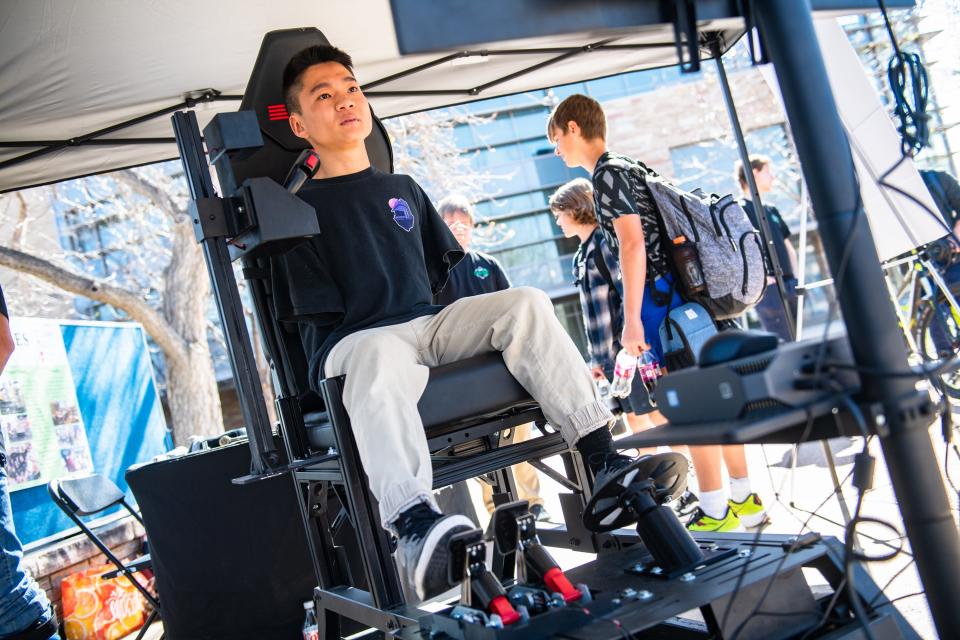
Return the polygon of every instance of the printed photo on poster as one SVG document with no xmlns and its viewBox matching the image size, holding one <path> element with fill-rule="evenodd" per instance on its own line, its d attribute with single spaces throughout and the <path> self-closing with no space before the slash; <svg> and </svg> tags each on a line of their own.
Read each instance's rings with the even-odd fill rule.
<svg viewBox="0 0 960 640">
<path fill-rule="evenodd" d="M 10 485 L 34 482 L 41 479 L 42 473 L 32 442 L 26 442 L 7 446 L 7 460 L 6 469 Z"/>
</svg>

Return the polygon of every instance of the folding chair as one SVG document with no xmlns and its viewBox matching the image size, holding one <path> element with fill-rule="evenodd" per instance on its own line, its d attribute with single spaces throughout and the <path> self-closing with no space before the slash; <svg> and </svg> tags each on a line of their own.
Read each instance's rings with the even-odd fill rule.
<svg viewBox="0 0 960 640">
<path fill-rule="evenodd" d="M 139 582 L 134 574 L 146 570 L 152 570 L 152 561 L 150 555 L 141 556 L 126 564 L 120 560 L 80 517 L 100 514 L 113 506 L 120 505 L 143 526 L 143 520 L 125 499 L 124 494 L 117 485 L 102 475 L 95 474 L 81 478 L 58 480 L 53 480 L 48 483 L 48 491 L 53 501 L 81 530 L 117 569 L 103 575 L 103 579 L 114 579 L 123 573 L 151 606 L 151 611 L 135 640 L 140 640 L 154 621 L 160 619 L 159 601 Z"/>
</svg>

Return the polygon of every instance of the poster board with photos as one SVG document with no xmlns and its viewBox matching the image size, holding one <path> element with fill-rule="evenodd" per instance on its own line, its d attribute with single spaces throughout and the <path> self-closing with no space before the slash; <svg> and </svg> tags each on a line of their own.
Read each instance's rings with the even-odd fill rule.
<svg viewBox="0 0 960 640">
<path fill-rule="evenodd" d="M 86 475 L 94 471 L 92 458 L 59 323 L 47 320 L 31 319 L 11 323 L 16 347 L 0 379 L 0 431 L 7 457 L 8 490 L 12 492 L 36 486 L 63 477 Z"/>
<path fill-rule="evenodd" d="M 10 323 L 17 347 L 0 379 L 0 430 L 8 451 L 8 486 L 17 534 L 26 545 L 55 536 L 74 527 L 71 521 L 51 502 L 45 485 L 51 479 L 86 475 L 93 472 L 104 475 L 130 495 L 123 477 L 127 468 L 167 451 L 171 446 L 143 328 L 137 323 L 67 321 L 12 317 Z"/>
</svg>

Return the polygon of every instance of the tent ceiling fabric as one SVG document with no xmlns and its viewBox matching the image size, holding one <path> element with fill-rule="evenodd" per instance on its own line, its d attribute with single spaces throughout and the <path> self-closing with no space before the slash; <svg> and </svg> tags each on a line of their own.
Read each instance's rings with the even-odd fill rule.
<svg viewBox="0 0 960 640">
<path fill-rule="evenodd" d="M 69 140 L 182 103 L 186 97 L 211 88 L 225 96 L 241 96 L 266 31 L 316 25 L 332 43 L 353 55 L 359 81 L 366 86 L 377 115 L 385 117 L 641 69 L 676 64 L 672 25 L 575 33 L 471 46 L 469 50 L 560 49 L 556 51 L 476 57 L 441 64 L 385 83 L 375 82 L 441 58 L 446 52 L 400 56 L 389 0 L 353 0 L 347 5 L 306 0 L 263 1 L 259 0 L 163 0 L 5 0 L 0 6 L 0 192 L 169 159 L 177 156 L 175 144 L 108 144 L 112 139 L 173 138 L 168 114 L 104 135 L 94 145 L 70 146 L 25 162 L 3 164 L 52 142 Z M 614 45 L 665 44 L 659 48 L 598 50 L 580 54 L 490 87 L 475 95 L 465 92 L 557 57 L 565 49 L 601 42 Z M 195 107 L 202 128 L 216 112 L 237 110 L 236 99 L 202 103 Z M 743 32 L 741 19 L 713 20 L 708 27 L 722 32 L 731 43 Z M 30 141 L 45 141 L 35 147 L 17 144 Z M 422 92 L 443 91 L 439 96 Z"/>
</svg>

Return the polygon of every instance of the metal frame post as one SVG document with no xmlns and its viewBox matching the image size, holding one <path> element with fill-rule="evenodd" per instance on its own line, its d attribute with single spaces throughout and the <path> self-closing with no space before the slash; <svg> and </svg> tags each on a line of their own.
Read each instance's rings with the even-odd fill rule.
<svg viewBox="0 0 960 640">
<path fill-rule="evenodd" d="M 281 458 L 274 444 L 272 430 L 267 411 L 241 299 L 234 274 L 225 236 L 212 236 L 200 240 L 211 281 L 216 305 L 225 336 L 225 340 L 251 450 L 251 473 L 257 475 L 281 467 Z M 195 112 L 176 112 L 172 117 L 173 127 L 191 198 L 194 202 L 204 199 L 216 198 Z"/>
<path fill-rule="evenodd" d="M 754 210 L 758 220 L 767 255 L 773 269 L 779 296 L 787 322 L 791 339 L 796 339 L 796 322 L 789 304 L 783 279 L 783 266 L 780 262 L 774 243 L 774 236 L 755 181 L 742 127 L 737 112 L 722 58 L 722 52 L 718 38 L 714 36 L 710 41 L 711 53 L 715 59 L 722 93 L 744 170 L 744 176 L 748 185 Z"/>
<path fill-rule="evenodd" d="M 951 514 L 927 425 L 907 404 L 916 398 L 915 379 L 882 374 L 907 370 L 907 355 L 893 306 L 882 302 L 890 297 L 863 207 L 850 148 L 838 114 L 818 44 L 808 0 L 769 0 L 752 4 L 770 58 L 775 67 L 788 116 L 831 270 L 836 280 L 836 288 L 856 363 L 862 367 L 862 401 L 882 406 L 882 413 L 874 413 L 871 427 L 877 430 L 934 622 L 941 637 L 953 637 L 960 625 L 960 590 L 955 589 L 960 567 L 960 538 Z"/>
</svg>

